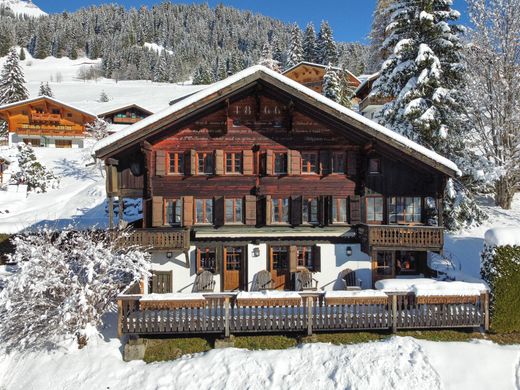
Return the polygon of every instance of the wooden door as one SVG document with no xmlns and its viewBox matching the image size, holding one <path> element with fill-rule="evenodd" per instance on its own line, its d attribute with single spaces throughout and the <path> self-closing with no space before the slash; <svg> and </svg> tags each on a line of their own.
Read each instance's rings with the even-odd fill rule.
<svg viewBox="0 0 520 390">
<path fill-rule="evenodd" d="M 378 280 L 395 278 L 395 251 L 374 250 L 372 253 L 372 264 L 373 284 Z"/>
<path fill-rule="evenodd" d="M 152 271 L 152 276 L 150 282 L 149 289 L 149 293 L 154 293 L 161 294 L 172 293 L 172 271 Z"/>
<path fill-rule="evenodd" d="M 275 247 L 270 247 L 270 257 L 269 261 L 270 265 L 269 268 L 273 282 L 272 284 L 274 289 L 285 290 L 290 289 L 290 276 L 289 253 L 289 247 Z"/>
<path fill-rule="evenodd" d="M 244 285 L 245 259 L 244 247 L 224 247 L 223 260 L 223 291 L 234 291 L 242 289 Z"/>
<path fill-rule="evenodd" d="M 55 140 L 55 147 L 58 148 L 72 148 L 72 141 L 70 140 Z"/>
</svg>

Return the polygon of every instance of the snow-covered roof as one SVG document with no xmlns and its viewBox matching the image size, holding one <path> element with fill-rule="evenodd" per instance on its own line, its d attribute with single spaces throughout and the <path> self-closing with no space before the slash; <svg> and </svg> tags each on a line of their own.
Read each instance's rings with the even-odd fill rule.
<svg viewBox="0 0 520 390">
<path fill-rule="evenodd" d="M 304 66 L 304 65 L 323 68 L 328 68 L 328 66 L 322 64 L 305 61 L 303 61 L 282 72 L 283 76 L 284 75 L 296 68 L 300 66 Z M 357 80 L 361 83 L 361 80 L 351 72 L 347 69 L 345 69 L 346 72 Z M 343 71 L 343 68 L 342 68 L 335 66 L 331 66 L 332 69 L 336 71 Z"/>
<path fill-rule="evenodd" d="M 485 236 L 485 241 L 487 245 L 492 246 L 520 246 L 520 227 L 510 226 L 512 227 L 503 227 L 493 228 L 486 231 Z"/>
<path fill-rule="evenodd" d="M 129 144 L 139 137 L 147 136 L 143 130 L 150 127 L 166 118 L 176 120 L 183 116 L 182 111 L 186 110 L 197 103 L 203 101 L 206 105 L 211 96 L 221 97 L 224 90 L 229 91 L 237 83 L 242 86 L 250 82 L 260 79 L 267 82 L 277 82 L 289 89 L 292 94 L 299 95 L 304 99 L 311 99 L 313 103 L 319 103 L 334 115 L 349 124 L 358 128 L 372 137 L 390 145 L 409 155 L 426 158 L 426 163 L 438 169 L 444 168 L 448 170 L 451 175 L 461 175 L 460 171 L 455 163 L 427 148 L 351 110 L 337 103 L 293 80 L 261 65 L 255 65 L 213 84 L 202 90 L 176 103 L 171 106 L 97 142 L 92 150 L 97 156 L 102 156 L 109 152 L 105 149 L 117 143 L 119 148 L 127 142 Z"/>
<path fill-rule="evenodd" d="M 38 96 L 33 98 L 27 99 L 12 103 L 0 106 L 0 111 L 6 110 L 10 108 L 35 102 L 41 100 L 46 100 L 52 102 L 56 104 L 61 105 L 73 110 L 83 113 L 84 115 L 92 117 L 94 120 L 96 117 L 96 115 L 92 113 L 79 108 L 49 96 Z"/>
<path fill-rule="evenodd" d="M 361 83 L 356 89 L 354 92 L 354 95 L 357 95 L 360 90 L 368 83 L 378 78 L 380 74 L 380 72 L 376 72 L 376 73 L 369 75 L 364 75 Z"/>
<path fill-rule="evenodd" d="M 478 296 L 483 292 L 488 291 L 487 285 L 481 281 L 475 282 L 468 282 L 454 281 L 450 282 L 444 281 L 439 281 L 427 278 L 406 278 L 404 279 L 386 279 L 380 280 L 375 283 L 375 289 L 388 293 L 407 293 L 411 292 L 418 296 Z"/>
<path fill-rule="evenodd" d="M 145 108 L 134 103 L 130 103 L 132 104 L 127 104 L 123 105 L 119 104 L 113 104 L 107 109 L 103 112 L 98 114 L 99 117 L 102 117 L 107 116 L 114 113 L 132 108 L 135 108 L 140 110 L 148 114 L 153 114 L 153 112 Z"/>
</svg>

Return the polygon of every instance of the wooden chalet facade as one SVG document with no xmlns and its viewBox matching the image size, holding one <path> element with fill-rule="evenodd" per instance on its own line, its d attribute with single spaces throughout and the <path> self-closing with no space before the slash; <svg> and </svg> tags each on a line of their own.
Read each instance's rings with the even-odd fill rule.
<svg viewBox="0 0 520 390">
<path fill-rule="evenodd" d="M 47 96 L 39 97 L 1 106 L 0 107 L 0 117 L 8 123 L 10 144 L 24 142 L 34 147 L 83 148 L 83 139 L 86 135 L 86 125 L 95 120 L 96 116 Z"/>
<path fill-rule="evenodd" d="M 355 271 L 354 283 L 363 288 L 371 288 L 378 279 L 429 275 L 427 264 L 428 252 L 443 252 L 442 197 L 447 179 L 459 172 L 453 163 L 384 128 L 365 120 L 348 109 L 340 110 L 327 99 L 264 67 L 253 67 L 214 85 L 174 105 L 146 125 L 136 124 L 99 142 L 95 148 L 96 156 L 105 161 L 107 172 L 107 191 L 111 206 L 114 197 L 143 199 L 143 225 L 134 232 L 130 241 L 152 248 L 154 278 L 141 286 L 144 293 L 191 292 L 197 276 L 204 270 L 213 274 L 216 292 L 250 290 L 260 272 L 269 270 L 275 289 L 294 290 L 296 272 L 310 271 L 320 291 L 342 289 L 344 270 Z M 111 224 L 115 214 L 110 210 Z"/>
<path fill-rule="evenodd" d="M 133 124 L 153 114 L 152 112 L 142 107 L 135 104 L 125 106 L 116 108 L 106 112 L 99 114 L 98 117 L 103 119 L 108 122 L 113 124 L 128 125 Z"/>
<path fill-rule="evenodd" d="M 380 119 L 382 107 L 386 104 L 393 100 L 392 98 L 376 96 L 371 94 L 374 82 L 379 78 L 379 73 L 375 73 L 367 78 L 364 82 L 359 85 L 355 92 L 354 98 L 358 100 L 358 110 L 360 114 L 378 123 Z"/>
</svg>

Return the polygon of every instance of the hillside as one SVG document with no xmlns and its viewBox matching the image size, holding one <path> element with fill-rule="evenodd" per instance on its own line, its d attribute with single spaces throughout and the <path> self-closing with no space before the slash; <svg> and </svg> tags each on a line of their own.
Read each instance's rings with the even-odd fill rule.
<svg viewBox="0 0 520 390">
<path fill-rule="evenodd" d="M 8 8 L 17 16 L 23 16 L 34 17 L 47 16 L 48 14 L 40 9 L 39 7 L 30 0 L 0 0 L 0 7 L 4 6 Z"/>
</svg>

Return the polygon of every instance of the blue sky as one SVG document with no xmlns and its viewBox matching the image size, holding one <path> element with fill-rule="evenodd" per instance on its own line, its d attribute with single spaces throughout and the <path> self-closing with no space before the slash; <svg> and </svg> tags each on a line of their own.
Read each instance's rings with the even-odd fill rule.
<svg viewBox="0 0 520 390">
<path fill-rule="evenodd" d="M 287 22 L 297 22 L 303 29 L 309 20 L 313 22 L 318 27 L 322 19 L 328 20 L 333 29 L 336 40 L 365 42 L 371 26 L 372 13 L 377 0 L 204 0 L 178 1 L 174 0 L 175 3 L 209 3 L 211 7 L 221 3 L 238 8 L 257 12 L 280 19 Z M 128 8 L 144 5 L 150 6 L 159 3 L 160 0 L 70 0 L 62 1 L 50 0 L 33 0 L 40 8 L 49 13 L 61 12 L 65 10 L 72 11 L 85 6 L 107 3 L 117 3 Z M 466 23 L 467 19 L 466 12 L 466 4 L 464 0 L 454 0 L 454 7 L 463 13 L 462 23 Z"/>
</svg>

